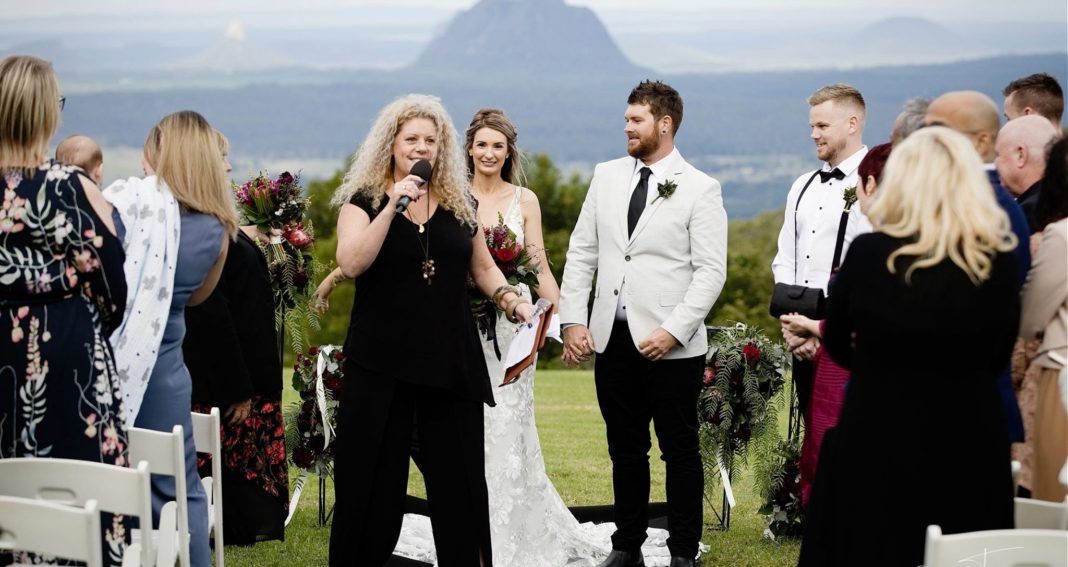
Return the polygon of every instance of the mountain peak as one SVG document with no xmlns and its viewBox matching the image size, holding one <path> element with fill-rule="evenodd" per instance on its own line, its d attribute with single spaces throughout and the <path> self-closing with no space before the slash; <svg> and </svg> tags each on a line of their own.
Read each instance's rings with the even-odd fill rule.
<svg viewBox="0 0 1068 567">
<path fill-rule="evenodd" d="M 628 60 L 616 44 L 599 18 L 588 8 L 568 5 L 562 0 L 482 0 L 469 9 L 456 15 L 446 28 L 430 42 L 413 66 L 418 69 L 438 72 L 491 75 L 539 74 L 599 76 L 632 74 L 643 71 Z"/>
</svg>

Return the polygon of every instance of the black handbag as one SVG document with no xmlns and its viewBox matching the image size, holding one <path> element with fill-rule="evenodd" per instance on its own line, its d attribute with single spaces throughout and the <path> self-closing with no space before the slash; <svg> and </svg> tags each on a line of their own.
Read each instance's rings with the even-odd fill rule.
<svg viewBox="0 0 1068 567">
<path fill-rule="evenodd" d="M 781 283 L 775 283 L 773 290 L 769 312 L 773 317 L 777 318 L 784 314 L 797 313 L 814 320 L 822 319 L 824 314 L 825 296 L 822 289 Z"/>
<path fill-rule="evenodd" d="M 769 309 L 771 316 L 778 318 L 783 314 L 797 313 L 814 320 L 824 319 L 826 298 L 823 289 L 775 282 Z M 841 214 L 832 264 L 832 273 L 836 271 L 839 265 L 849 214 L 850 206 L 848 203 Z M 801 191 L 795 204 L 794 218 L 795 232 L 795 273 L 796 271 L 796 246 L 797 242 L 796 227 L 797 210 L 801 199 L 809 186 L 818 174 L 818 170 L 806 183 Z"/>
</svg>

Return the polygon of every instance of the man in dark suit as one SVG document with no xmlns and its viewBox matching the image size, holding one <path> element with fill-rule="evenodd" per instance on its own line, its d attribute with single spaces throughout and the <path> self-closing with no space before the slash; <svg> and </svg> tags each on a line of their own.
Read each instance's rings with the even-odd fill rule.
<svg viewBox="0 0 1068 567">
<path fill-rule="evenodd" d="M 1041 189 L 1042 179 L 1045 173 L 1048 149 L 1059 133 L 1048 120 L 1041 116 L 1028 115 L 1009 121 L 999 132 L 996 144 L 997 155 L 995 163 L 1000 180 L 1007 191 L 1014 196 L 1027 218 L 1032 233 L 1036 231 L 1033 214 Z"/>
<path fill-rule="evenodd" d="M 969 137 L 983 161 L 998 203 L 1008 215 L 1018 242 L 1014 253 L 1017 263 L 1018 287 L 1022 287 L 1031 263 L 1029 243 L 1030 231 L 1026 218 L 1016 201 L 1002 186 L 994 164 L 999 118 L 997 105 L 988 97 L 976 91 L 957 91 L 944 94 L 932 101 L 928 108 L 925 126 L 939 125 L 948 127 Z M 997 381 L 1002 399 L 1007 431 L 1010 443 L 1023 442 L 1024 434 L 1022 419 L 1011 381 L 1009 360 L 1005 360 L 1004 370 Z"/>
</svg>

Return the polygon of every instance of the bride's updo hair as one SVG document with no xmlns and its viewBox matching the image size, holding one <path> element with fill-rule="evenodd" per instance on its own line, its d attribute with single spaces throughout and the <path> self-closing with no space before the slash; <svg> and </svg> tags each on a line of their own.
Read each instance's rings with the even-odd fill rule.
<svg viewBox="0 0 1068 567">
<path fill-rule="evenodd" d="M 491 108 L 483 108 L 475 113 L 466 132 L 465 152 L 469 175 L 474 175 L 474 162 L 469 153 L 473 145 L 476 133 L 483 128 L 488 128 L 496 131 L 504 135 L 507 141 L 507 156 L 501 170 L 501 176 L 503 180 L 518 186 L 525 186 L 526 179 L 523 167 L 523 157 L 517 145 L 517 129 L 502 110 Z"/>
</svg>

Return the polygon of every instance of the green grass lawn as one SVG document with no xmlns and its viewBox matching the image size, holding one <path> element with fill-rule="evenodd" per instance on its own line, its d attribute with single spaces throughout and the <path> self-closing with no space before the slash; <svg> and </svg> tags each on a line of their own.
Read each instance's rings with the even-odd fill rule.
<svg viewBox="0 0 1068 567">
<path fill-rule="evenodd" d="M 604 427 L 596 402 L 592 371 L 538 371 L 535 385 L 536 419 L 548 473 L 563 499 L 570 505 L 606 504 L 612 502 L 611 469 L 605 440 Z M 754 493 L 750 475 L 744 470 L 735 482 L 734 489 L 737 505 L 733 511 L 730 531 L 721 531 L 712 526 L 715 518 L 710 509 L 705 512 L 706 528 L 702 540 L 712 548 L 703 558 L 705 566 L 729 565 L 733 567 L 775 567 L 795 565 L 799 547 L 798 541 L 772 542 L 761 538 L 766 522 L 756 511 L 761 504 Z M 304 490 L 299 507 L 286 532 L 286 541 L 262 543 L 250 548 L 227 547 L 226 563 L 235 567 L 294 566 L 327 565 L 329 526 L 320 528 L 317 524 L 317 481 L 313 476 Z M 652 475 L 651 500 L 664 501 L 664 467 L 655 444 L 651 457 Z M 409 484 L 409 494 L 423 496 L 422 478 L 413 464 Z M 332 482 L 327 481 L 327 506 L 333 503 Z M 288 390 L 285 395 L 287 402 L 296 399 L 295 393 Z M 291 479 L 295 479 L 298 473 L 291 469 Z"/>
</svg>

